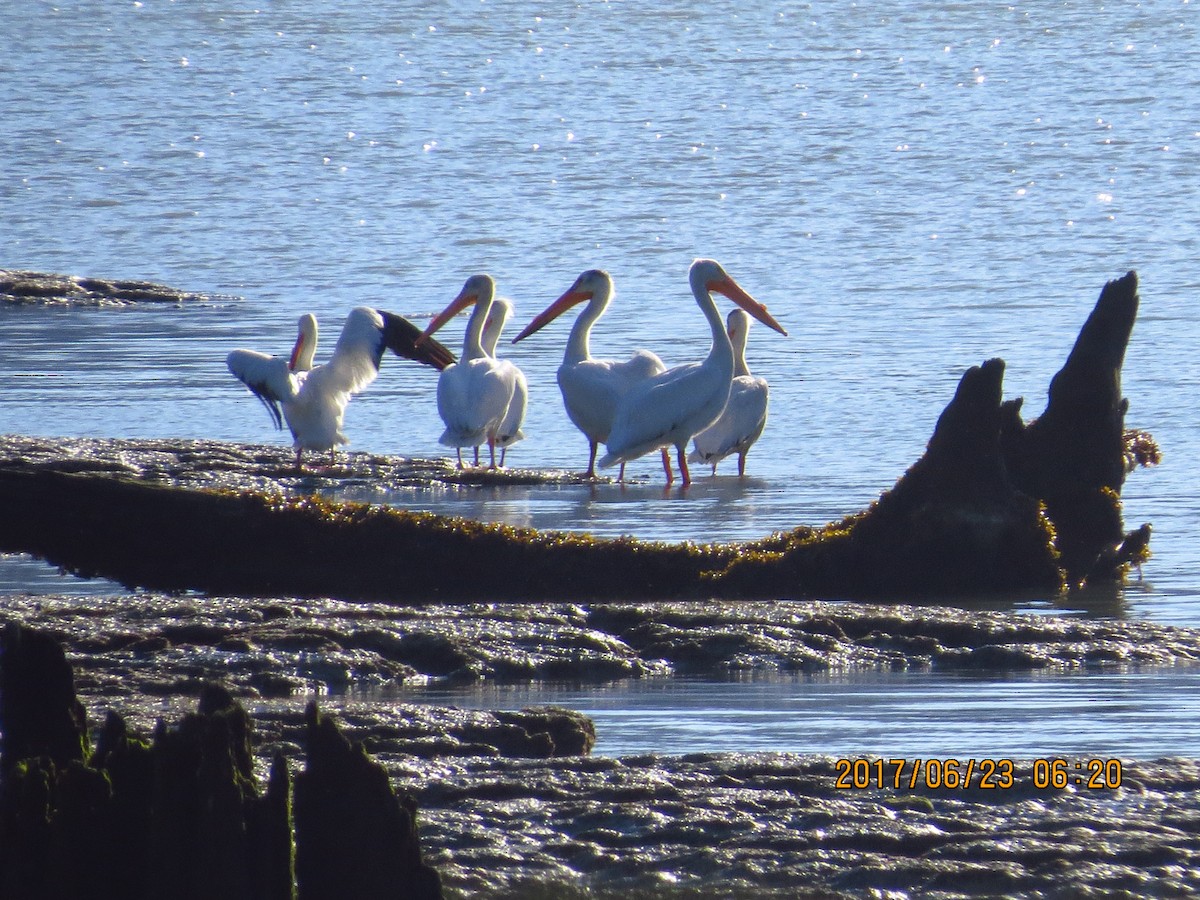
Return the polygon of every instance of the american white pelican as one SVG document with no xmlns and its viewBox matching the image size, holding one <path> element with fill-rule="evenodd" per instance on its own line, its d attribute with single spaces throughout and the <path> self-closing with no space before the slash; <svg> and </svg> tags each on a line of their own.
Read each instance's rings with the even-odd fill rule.
<svg viewBox="0 0 1200 900">
<path fill-rule="evenodd" d="M 384 349 L 391 349 L 396 355 L 442 369 L 454 362 L 454 355 L 437 341 L 417 344 L 421 329 L 399 315 L 366 307 L 358 307 L 349 312 L 333 353 L 326 365 L 312 366 L 318 339 L 317 319 L 309 313 L 299 317 L 298 336 L 291 354 L 287 359 L 244 349 L 234 350 L 227 355 L 227 368 L 263 402 L 278 429 L 286 422 L 294 438 L 297 468 L 301 468 L 303 450 L 329 451 L 332 464 L 338 444 L 349 443 L 342 431 L 344 413 L 351 396 L 366 387 L 376 378 Z"/>
<path fill-rule="evenodd" d="M 513 339 L 515 343 L 538 331 L 573 306 L 586 301 L 587 305 L 577 318 L 571 330 L 557 378 L 568 417 L 589 441 L 589 461 L 586 476 L 594 479 L 598 444 L 608 440 L 618 402 L 636 382 L 665 371 L 666 367 L 658 356 L 646 350 L 636 350 L 629 360 L 621 361 L 591 358 L 589 343 L 591 329 L 604 313 L 613 294 L 612 279 L 606 271 L 591 269 L 582 273 L 565 293 L 534 319 Z M 622 461 L 621 477 L 625 468 Z"/>
<path fill-rule="evenodd" d="M 719 461 L 736 452 L 738 456 L 738 475 L 744 477 L 746 456 L 750 448 L 762 434 L 767 421 L 769 394 L 769 386 L 765 379 L 753 376 L 747 367 L 745 356 L 750 318 L 741 308 L 734 308 L 727 317 L 727 330 L 734 355 L 734 375 L 728 400 L 724 410 L 716 422 L 695 436 L 690 461 L 711 464 L 714 476 Z"/>
<path fill-rule="evenodd" d="M 711 425 L 721 414 L 729 397 L 734 369 L 733 350 L 711 293 L 715 291 L 723 294 L 763 323 L 782 334 L 788 334 L 764 307 L 743 290 L 715 260 L 698 258 L 691 266 L 689 279 L 693 295 L 709 323 L 712 335 L 712 345 L 708 356 L 701 362 L 677 366 L 636 384 L 619 403 L 607 444 L 607 453 L 598 463 L 604 467 L 637 458 L 652 451 L 672 446 L 676 448 L 683 486 L 687 486 L 691 480 L 684 449 L 693 436 Z M 664 454 L 668 485 L 674 480 Z"/>
<path fill-rule="evenodd" d="M 528 394 L 527 381 L 522 371 L 509 361 L 499 359 L 496 354 L 496 348 L 503 329 L 513 310 L 512 305 L 506 298 L 494 298 L 492 307 L 485 324 L 482 341 L 485 351 L 503 366 L 512 368 L 514 376 L 514 392 L 505 417 L 496 431 L 496 446 L 501 448 L 500 466 L 504 467 L 507 447 L 523 439 L 525 435 L 521 429 L 526 411 Z"/>
<path fill-rule="evenodd" d="M 444 445 L 455 447 L 459 466 L 463 467 L 461 447 L 475 447 L 487 443 L 491 456 L 491 467 L 496 468 L 495 452 L 496 442 L 516 390 L 515 366 L 504 365 L 489 354 L 482 344 L 483 329 L 495 299 L 495 284 L 490 275 L 480 274 L 468 279 L 457 297 L 429 323 L 420 340 L 425 340 L 459 312 L 469 306 L 475 306 L 465 331 L 461 361 L 443 369 L 439 379 L 437 396 L 439 413 L 447 427 L 438 441 Z"/>
</svg>

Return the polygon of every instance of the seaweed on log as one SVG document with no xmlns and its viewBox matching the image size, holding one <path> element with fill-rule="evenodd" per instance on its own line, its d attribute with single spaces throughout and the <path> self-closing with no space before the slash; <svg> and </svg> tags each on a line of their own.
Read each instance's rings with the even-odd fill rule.
<svg viewBox="0 0 1200 900">
<path fill-rule="evenodd" d="M 535 531 L 369 505 L 246 493 L 187 490 L 117 478 L 68 473 L 8 470 L 0 472 L 0 495 L 23 512 L 12 523 L 0 523 L 0 545 L 32 553 L 78 573 L 102 575 L 133 586 L 163 590 L 190 589 L 258 596 L 296 596 L 413 601 L 489 598 L 644 596 L 683 595 L 696 586 L 711 557 L 731 558 L 733 551 Z M 120 528 L 113 527 L 113 510 L 120 510 Z M 511 579 L 493 575 L 512 572 Z"/>
<path fill-rule="evenodd" d="M 423 862 L 412 799 L 396 796 L 383 770 L 312 707 L 305 769 L 296 776 L 294 812 L 291 779 L 282 755 L 275 758 L 265 793 L 260 794 L 252 769 L 252 723 L 244 708 L 219 684 L 206 687 L 196 711 L 171 728 L 161 722 L 151 743 L 129 734 L 121 717 L 111 712 L 88 759 L 79 754 L 88 744 L 87 724 L 74 693 L 72 670 L 59 644 L 47 636 L 10 622 L 3 635 L 0 717 L 4 764 L 0 779 L 0 896 L 31 898 L 102 896 L 288 900 L 344 896 L 436 900 L 442 896 L 439 874 Z"/>
<path fill-rule="evenodd" d="M 1047 411 L 1028 425 L 1019 416 L 1021 401 L 1002 401 L 1003 361 L 995 358 L 968 370 L 939 419 L 924 455 L 867 510 L 821 528 L 806 527 L 743 544 L 661 543 L 515 528 L 384 507 L 247 491 L 207 490 L 154 484 L 112 471 L 62 471 L 12 460 L 0 463 L 0 498 L 18 514 L 0 518 L 0 550 L 32 553 L 73 572 L 106 576 L 133 587 L 271 596 L 287 595 L 412 602 L 444 600 L 663 599 L 703 596 L 738 597 L 819 596 L 856 597 L 957 595 L 1033 589 L 1053 592 L 1088 580 L 1117 580 L 1148 555 L 1149 524 L 1124 534 L 1119 493 L 1131 462 L 1154 464 L 1159 452 L 1148 434 L 1123 428 L 1127 402 L 1120 393 L 1120 371 L 1139 305 L 1135 272 L 1106 284 L 1068 359 L 1051 383 Z"/>
<path fill-rule="evenodd" d="M 980 593 L 1031 588 L 1057 590 L 1063 583 L 1054 545 L 1054 533 L 1037 500 L 1016 488 L 1003 465 L 1000 442 L 1002 360 L 993 359 L 964 373 L 954 398 L 941 415 L 925 453 L 888 492 L 831 538 L 802 530 L 750 546 L 719 576 L 728 589 L 755 594 L 781 592 L 801 578 L 817 591 L 840 595 L 867 596 L 910 594 Z"/>
</svg>

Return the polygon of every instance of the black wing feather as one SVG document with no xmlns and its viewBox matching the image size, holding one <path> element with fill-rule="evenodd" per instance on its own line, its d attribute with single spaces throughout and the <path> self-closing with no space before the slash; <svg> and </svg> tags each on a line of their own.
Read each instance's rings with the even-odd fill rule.
<svg viewBox="0 0 1200 900">
<path fill-rule="evenodd" d="M 456 357 L 447 347 L 431 337 L 417 343 L 423 330 L 402 316 L 382 310 L 377 310 L 384 320 L 383 345 L 397 355 L 441 370 L 456 362 Z"/>
<path fill-rule="evenodd" d="M 283 426 L 283 419 L 280 407 L 276 399 L 260 387 L 253 385 L 246 385 L 250 390 L 261 402 L 271 416 L 277 430 L 282 430 Z"/>
</svg>

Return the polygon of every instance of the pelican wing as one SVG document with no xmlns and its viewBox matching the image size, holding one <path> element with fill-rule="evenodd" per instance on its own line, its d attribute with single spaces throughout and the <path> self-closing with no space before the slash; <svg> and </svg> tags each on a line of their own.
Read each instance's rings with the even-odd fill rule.
<svg viewBox="0 0 1200 900">
<path fill-rule="evenodd" d="M 421 333 L 416 327 L 401 317 L 390 313 L 384 313 L 368 307 L 357 307 L 349 313 L 329 362 L 326 366 L 329 388 L 352 395 L 366 388 L 377 376 L 384 348 L 389 348 L 399 355 L 442 369 L 455 358 L 443 345 L 429 338 L 417 346 L 416 339 Z"/>
<path fill-rule="evenodd" d="M 522 428 L 527 406 L 528 391 L 526 378 L 519 368 L 506 360 L 499 360 L 503 376 L 511 380 L 513 387 L 512 395 L 503 419 L 497 427 L 496 432 L 497 445 L 503 447 L 510 446 L 525 437 Z"/>
<path fill-rule="evenodd" d="M 607 441 L 619 402 L 634 386 L 650 377 L 663 373 L 665 368 L 658 357 L 647 351 L 639 351 L 626 361 L 590 359 L 564 364 L 558 368 L 557 378 L 568 417 L 590 440 Z"/>
<path fill-rule="evenodd" d="M 229 353 L 227 357 L 227 365 L 231 373 L 242 382 L 263 404 L 271 416 L 277 429 L 282 429 L 283 417 L 279 404 L 294 401 L 300 389 L 300 384 L 295 376 L 289 369 L 286 359 L 240 348 Z"/>
<path fill-rule="evenodd" d="M 769 389 L 766 380 L 750 376 L 740 376 L 734 379 L 729 399 L 720 418 L 694 438 L 694 453 L 688 458 L 694 462 L 715 463 L 733 453 L 747 450 L 761 435 L 766 425 L 769 396 Z"/>
<path fill-rule="evenodd" d="M 438 410 L 447 428 L 439 442 L 449 446 L 478 446 L 486 440 L 489 432 L 493 433 L 503 419 L 512 400 L 515 386 L 513 379 L 504 377 L 497 369 L 497 361 L 487 356 L 476 359 L 462 361 L 444 370 L 439 378 L 437 397 Z"/>
<path fill-rule="evenodd" d="M 634 352 L 629 359 L 621 362 L 613 361 L 609 364 L 615 376 L 623 382 L 623 389 L 627 389 L 635 383 L 649 377 L 660 374 L 666 371 L 666 366 L 657 355 L 648 350 L 640 349 Z"/>
<path fill-rule="evenodd" d="M 636 385 L 618 405 L 607 446 L 608 452 L 600 462 L 602 467 L 633 459 L 659 448 L 675 443 L 682 436 L 686 441 L 718 418 L 728 398 L 729 388 L 724 386 L 718 374 L 698 362 L 676 367 Z"/>
<path fill-rule="evenodd" d="M 398 356 L 443 370 L 456 361 L 455 355 L 445 346 L 431 337 L 416 343 L 423 330 L 402 316 L 379 309 L 378 314 L 383 318 L 383 348 L 389 349 Z"/>
</svg>

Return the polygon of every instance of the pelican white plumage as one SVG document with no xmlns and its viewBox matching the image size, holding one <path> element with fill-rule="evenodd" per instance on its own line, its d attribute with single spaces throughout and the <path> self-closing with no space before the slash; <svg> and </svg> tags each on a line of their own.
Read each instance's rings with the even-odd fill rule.
<svg viewBox="0 0 1200 900">
<path fill-rule="evenodd" d="M 693 295 L 710 326 L 713 345 L 704 361 L 677 366 L 636 384 L 619 403 L 607 444 L 607 452 L 599 464 L 604 467 L 637 458 L 660 448 L 675 446 L 683 485 L 687 486 L 691 480 L 684 449 L 689 441 L 719 418 L 729 397 L 734 371 L 733 349 L 712 296 L 713 291 L 723 294 L 760 321 L 782 334 L 788 334 L 762 304 L 755 300 L 736 283 L 714 259 L 698 259 L 690 267 L 689 280 Z M 674 480 L 669 466 L 665 464 L 668 485 Z"/>
<path fill-rule="evenodd" d="M 476 448 L 485 443 L 489 446 L 492 468 L 496 467 L 495 452 L 497 438 L 516 391 L 515 366 L 505 366 L 488 353 L 482 343 L 483 330 L 495 300 L 495 282 L 488 274 L 478 274 L 468 279 L 457 297 L 430 322 L 419 340 L 426 340 L 459 312 L 470 306 L 474 307 L 466 328 L 461 360 L 442 371 L 438 384 L 438 409 L 446 427 L 439 441 L 444 445 L 456 448 L 459 467 L 463 466 L 461 450 L 464 446 Z"/>
<path fill-rule="evenodd" d="M 666 367 L 658 356 L 646 350 L 638 350 L 626 361 L 591 358 L 590 335 L 593 325 L 604 314 L 613 294 L 613 284 L 610 275 L 603 270 L 591 269 L 581 273 L 570 288 L 533 320 L 513 339 L 515 343 L 536 332 L 577 304 L 587 302 L 572 327 L 557 377 L 567 415 L 589 441 L 589 461 L 586 476 L 594 479 L 598 445 L 608 440 L 618 402 L 638 382 L 665 371 Z"/>
<path fill-rule="evenodd" d="M 513 369 L 514 393 L 506 414 L 496 433 L 496 446 L 501 448 L 500 466 L 504 467 L 507 447 L 525 438 L 522 428 L 528 401 L 528 385 L 523 372 L 513 362 L 497 358 L 496 348 L 505 324 L 512 314 L 513 306 L 507 299 L 496 297 L 484 327 L 482 342 L 485 351 L 502 365 Z"/>
<path fill-rule="evenodd" d="M 358 307 L 349 312 L 333 353 L 326 364 L 312 367 L 319 337 L 316 317 L 307 313 L 299 318 L 297 340 L 289 357 L 285 358 L 238 348 L 227 355 L 227 367 L 266 407 L 278 429 L 287 424 L 293 436 L 297 468 L 301 468 L 304 450 L 329 451 L 333 462 L 337 445 L 349 442 L 342 430 L 345 410 L 351 396 L 363 390 L 376 378 L 384 349 L 391 349 L 395 354 L 442 370 L 454 362 L 454 355 L 437 341 L 417 344 L 421 329 L 399 315 L 367 307 Z"/>
<path fill-rule="evenodd" d="M 720 417 L 706 429 L 695 436 L 690 461 L 710 464 L 715 476 L 718 462 L 735 452 L 738 456 L 738 475 L 744 477 L 747 452 L 763 433 L 767 421 L 769 394 L 769 386 L 765 379 L 752 375 L 746 363 L 745 352 L 751 318 L 739 307 L 729 313 L 727 320 L 727 331 L 734 354 L 734 373 L 728 401 Z"/>
</svg>

